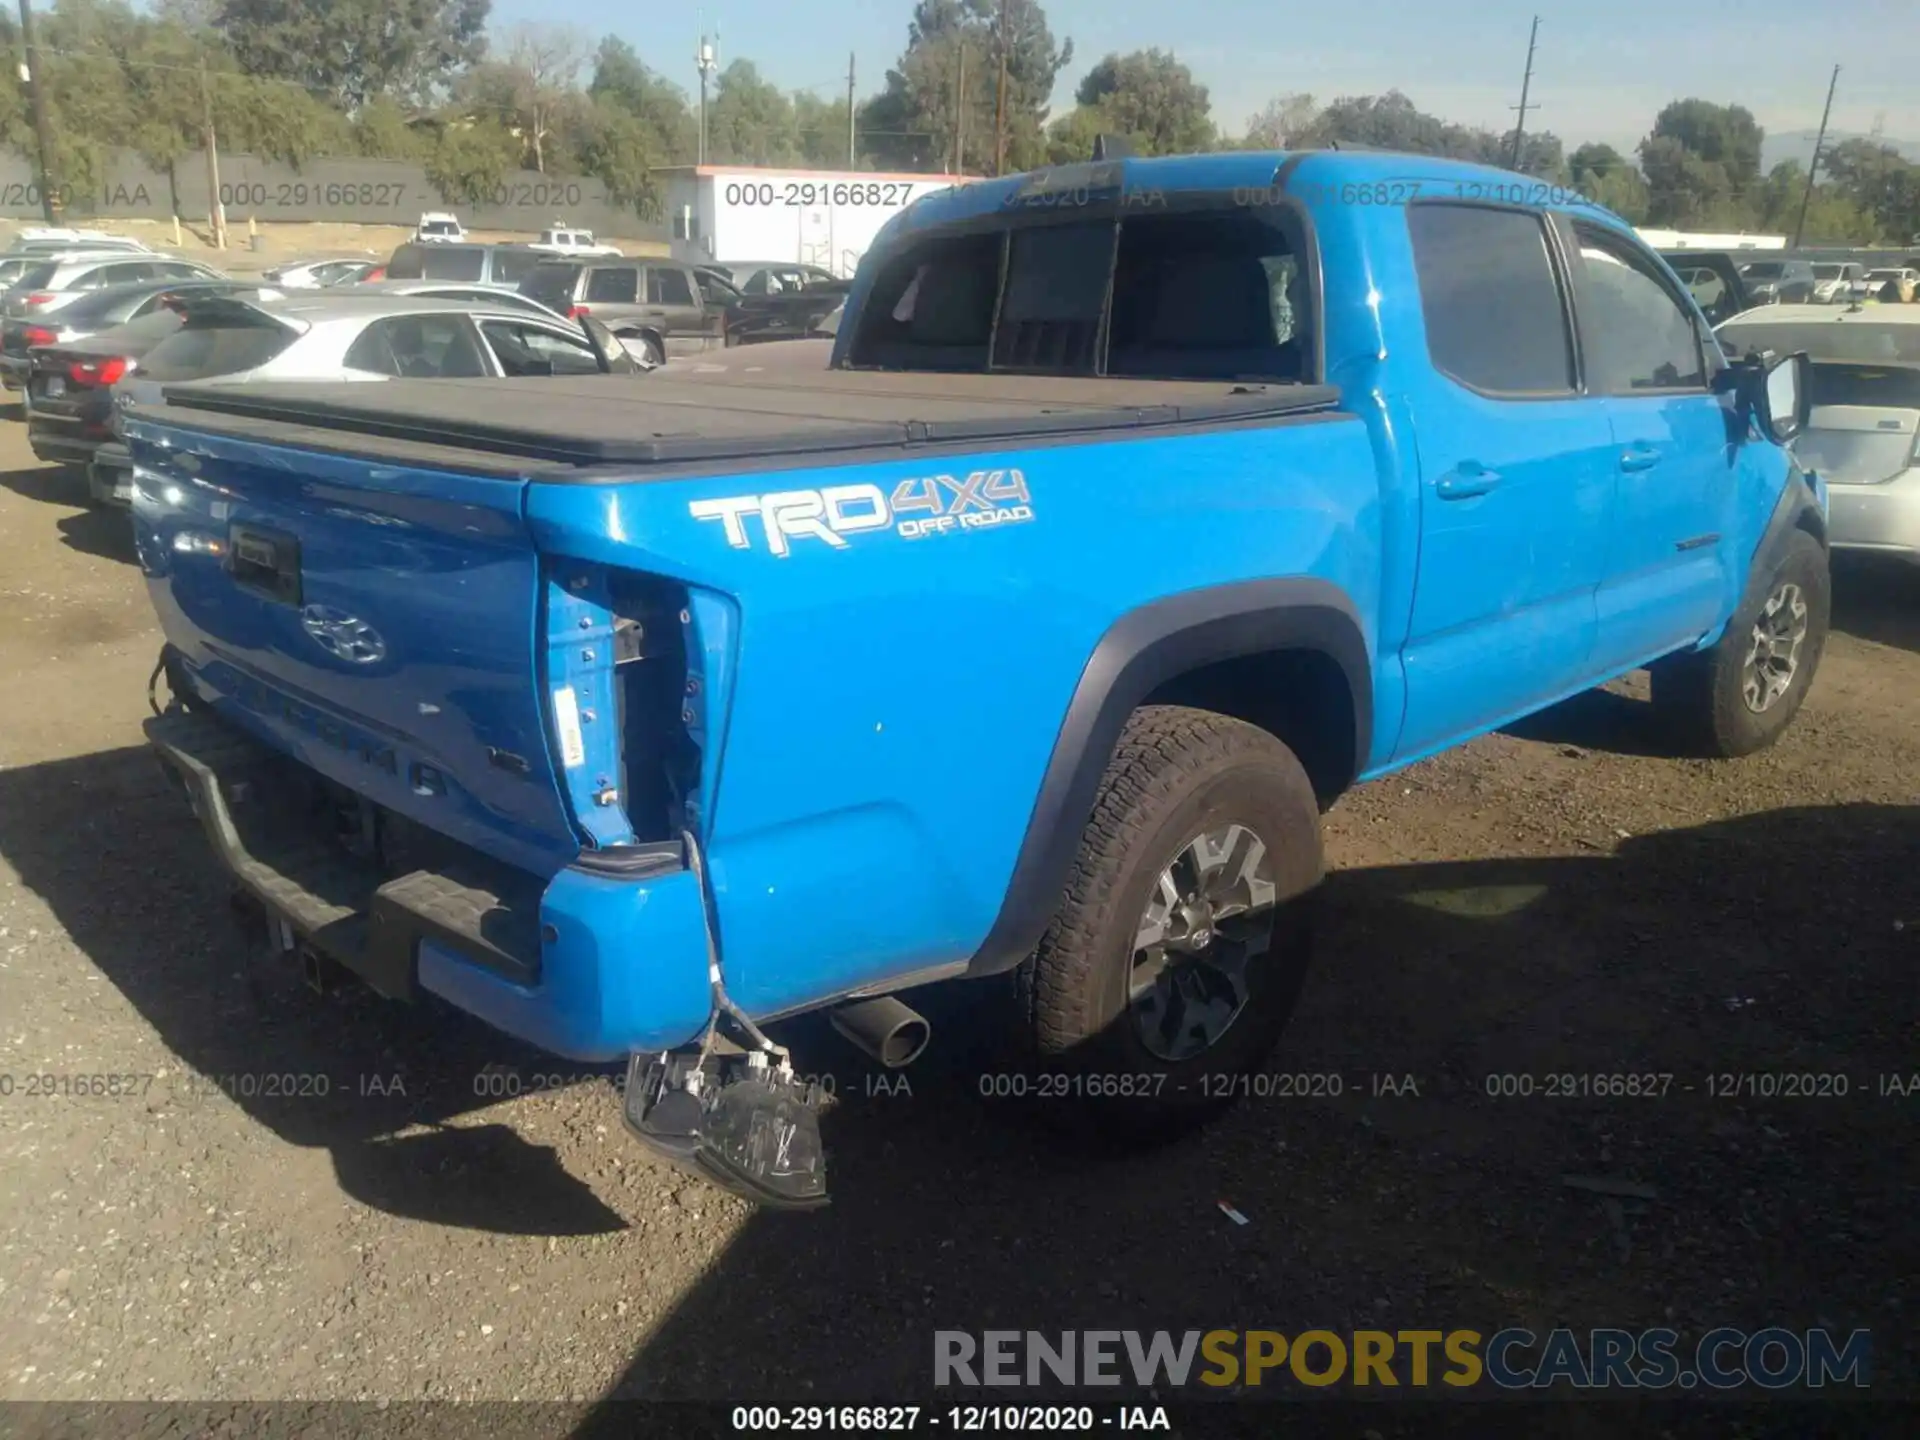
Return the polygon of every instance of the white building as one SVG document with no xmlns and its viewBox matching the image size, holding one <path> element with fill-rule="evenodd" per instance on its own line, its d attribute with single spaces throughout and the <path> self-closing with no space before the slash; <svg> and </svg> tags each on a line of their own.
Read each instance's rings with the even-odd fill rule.
<svg viewBox="0 0 1920 1440">
<path fill-rule="evenodd" d="M 818 265 L 849 278 L 883 223 L 916 198 L 966 182 L 970 176 L 797 170 L 734 166 L 678 166 L 655 172 L 664 178 L 664 201 L 675 256 L 684 260 L 723 263 L 778 261 Z"/>
<path fill-rule="evenodd" d="M 1786 248 L 1787 238 L 1783 236 L 1737 233 L 1720 234 L 1692 233 L 1642 227 L 1637 229 L 1638 236 L 1651 247 L 1660 250 L 1696 250 L 1725 251 L 1750 249 L 1761 250 L 1780 250 Z"/>
</svg>

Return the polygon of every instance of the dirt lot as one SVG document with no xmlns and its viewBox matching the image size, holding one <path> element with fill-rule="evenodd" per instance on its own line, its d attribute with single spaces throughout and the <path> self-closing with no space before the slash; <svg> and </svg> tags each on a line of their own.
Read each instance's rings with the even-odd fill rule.
<svg viewBox="0 0 1920 1440">
<path fill-rule="evenodd" d="M 852 1052 L 813 1028 L 792 1031 L 806 1062 L 835 1073 L 842 1102 L 827 1121 L 837 1203 L 817 1216 L 763 1216 L 648 1162 L 621 1133 L 608 1086 L 481 1031 L 349 994 L 299 1004 L 248 990 L 217 877 L 195 825 L 140 746 L 145 684 L 159 641 L 119 515 L 86 511 L 66 476 L 31 464 L 16 420 L 0 420 L 0 1074 L 13 1077 L 0 1104 L 0 1394 L 17 1398 L 685 1397 L 754 1401 L 903 1396 L 926 1389 L 934 1328 L 1623 1326 L 1870 1327 L 1876 1392 L 1916 1392 L 1920 1100 L 1880 1093 L 1920 1072 L 1920 576 L 1844 570 L 1833 641 L 1806 713 L 1778 750 L 1743 763 L 1664 759 L 1631 683 L 1353 794 L 1330 817 L 1330 909 L 1318 969 L 1277 1070 L 1342 1077 L 1338 1097 L 1253 1099 L 1199 1137 L 1125 1160 L 1074 1156 L 980 1100 L 951 996 L 933 997 L 937 1044 L 906 1095 L 871 1095 Z M 1488 1075 L 1671 1075 L 1664 1099 L 1491 1098 Z M 1844 1076 L 1844 1098 L 1715 1098 L 1708 1076 L 1756 1072 Z M 151 1075 L 131 1098 L 31 1094 L 29 1076 Z M 1568 1174 L 1639 1182 L 1652 1198 L 1605 1197 L 1563 1183 Z M 264 1074 L 295 1077 L 293 1096 L 254 1094 Z"/>
</svg>

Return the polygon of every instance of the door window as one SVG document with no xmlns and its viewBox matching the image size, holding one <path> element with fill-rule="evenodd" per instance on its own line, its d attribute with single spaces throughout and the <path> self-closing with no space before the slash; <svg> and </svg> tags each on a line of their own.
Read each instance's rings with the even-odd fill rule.
<svg viewBox="0 0 1920 1440">
<path fill-rule="evenodd" d="M 591 348 L 585 341 L 559 335 L 542 327 L 504 320 L 482 321 L 481 329 L 504 373 L 512 377 L 535 375 L 584 375 L 600 373 L 600 368 Z"/>
<path fill-rule="evenodd" d="M 345 367 L 404 378 L 468 378 L 484 376 L 488 373 L 472 328 L 463 316 L 452 315 L 401 316 L 375 322 L 352 344 L 343 360 Z"/>
<path fill-rule="evenodd" d="M 1564 305 L 1553 267 L 1542 218 L 1535 212 L 1466 205 L 1416 204 L 1407 209 L 1430 355 L 1435 368 L 1470 389 L 1496 395 L 1563 395 L 1573 393 L 1572 348 Z"/>
<path fill-rule="evenodd" d="M 1580 330 L 1589 365 L 1589 385 L 1604 393 L 1626 395 L 1655 391 L 1704 389 L 1707 383 L 1704 354 L 1695 320 L 1660 278 L 1653 261 L 1626 239 L 1585 223 L 1575 222 L 1583 275 Z"/>
<path fill-rule="evenodd" d="M 653 304 L 683 306 L 692 306 L 696 303 L 691 286 L 685 273 L 676 269 L 650 268 L 648 272 L 648 303 Z"/>
</svg>

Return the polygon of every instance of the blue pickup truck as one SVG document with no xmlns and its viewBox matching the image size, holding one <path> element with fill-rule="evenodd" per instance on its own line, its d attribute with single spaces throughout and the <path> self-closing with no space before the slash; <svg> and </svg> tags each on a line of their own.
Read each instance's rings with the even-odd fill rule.
<svg viewBox="0 0 1920 1440">
<path fill-rule="evenodd" d="M 148 734 L 269 937 L 262 963 L 346 967 L 390 997 L 429 993 L 562 1057 L 627 1064 L 623 1117 L 653 1150 L 772 1206 L 825 1200 L 818 1096 L 763 1026 L 814 1009 L 883 1065 L 908 1063 L 929 1034 L 901 992 L 963 976 L 1003 1008 L 1009 1042 L 1080 1122 L 1114 1132 L 1176 1128 L 1207 1114 L 1271 1049 L 1299 993 L 1322 862 L 1319 816 L 1344 790 L 1644 665 L 1677 744 L 1734 757 L 1778 738 L 1809 690 L 1829 621 L 1824 489 L 1783 448 L 1806 416 L 1805 356 L 1725 356 L 1675 274 L 1610 213 L 1524 177 L 1419 156 L 1314 151 L 1106 161 L 969 184 L 923 198 L 887 225 L 858 270 L 828 368 L 748 367 L 649 378 L 176 388 L 128 413 L 138 551 L 165 634 Z"/>
</svg>

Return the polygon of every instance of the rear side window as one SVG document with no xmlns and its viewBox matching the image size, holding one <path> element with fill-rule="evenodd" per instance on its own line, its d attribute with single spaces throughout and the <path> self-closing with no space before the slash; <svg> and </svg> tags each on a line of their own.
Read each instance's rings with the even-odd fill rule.
<svg viewBox="0 0 1920 1440">
<path fill-rule="evenodd" d="M 509 248 L 498 248 L 493 253 L 492 282 L 507 285 L 518 285 L 538 269 L 541 257 L 537 253 Z"/>
<path fill-rule="evenodd" d="M 27 267 L 20 275 L 16 283 L 21 287 L 35 289 L 43 288 L 51 282 L 60 267 L 57 262 L 44 262 Z"/>
<path fill-rule="evenodd" d="M 674 269 L 650 268 L 648 272 L 648 303 L 653 304 L 688 306 L 695 304 L 692 288 L 684 272 Z"/>
<path fill-rule="evenodd" d="M 1436 369 L 1471 389 L 1498 394 L 1570 394 L 1573 390 L 1572 347 L 1562 298 L 1549 254 L 1542 217 L 1532 212 L 1446 204 L 1415 204 L 1407 209 L 1430 357 Z"/>
<path fill-rule="evenodd" d="M 549 264 L 538 266 L 518 283 L 518 291 L 555 310 L 564 311 L 573 303 L 574 286 L 581 267 L 571 264 Z"/>
<path fill-rule="evenodd" d="M 253 369 L 273 359 L 291 345 L 296 337 L 295 331 L 262 317 L 258 322 L 234 321 L 223 318 L 195 324 L 191 319 L 152 350 L 141 360 L 140 373 L 146 379 L 171 382 L 209 378 Z"/>
<path fill-rule="evenodd" d="M 590 303 L 632 304 L 638 301 L 638 270 L 632 267 L 597 268 L 589 272 L 584 301 Z"/>
</svg>

